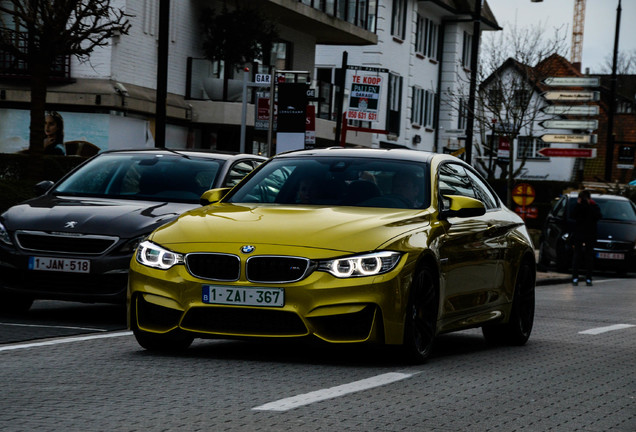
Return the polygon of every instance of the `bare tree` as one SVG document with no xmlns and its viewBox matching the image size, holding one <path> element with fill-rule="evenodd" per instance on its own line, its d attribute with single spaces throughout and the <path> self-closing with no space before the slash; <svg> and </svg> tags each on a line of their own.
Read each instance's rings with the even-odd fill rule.
<svg viewBox="0 0 636 432">
<path fill-rule="evenodd" d="M 625 75 L 636 74 L 636 49 L 628 51 L 619 51 L 617 58 L 617 75 Z M 604 62 L 599 67 L 599 74 L 611 74 L 613 67 L 613 54 L 609 54 L 604 58 Z"/>
<path fill-rule="evenodd" d="M 44 135 L 44 116 L 46 105 L 47 83 L 53 62 L 62 56 L 75 56 L 81 60 L 87 59 L 96 47 L 107 46 L 114 34 L 127 34 L 130 27 L 128 14 L 112 6 L 110 0 L 0 0 L 0 50 L 27 64 L 30 77 L 31 102 L 30 123 L 30 140 L 29 151 L 33 153 L 42 152 Z"/>
<path fill-rule="evenodd" d="M 543 24 L 538 24 L 523 28 L 512 26 L 509 32 L 484 33 L 480 49 L 480 61 L 477 80 L 479 87 L 477 91 L 474 116 L 476 132 L 474 136 L 480 136 L 481 144 L 474 145 L 475 167 L 490 180 L 497 177 L 508 180 L 508 205 L 511 205 L 511 194 L 514 178 L 520 174 L 526 164 L 526 156 L 522 156 L 516 168 L 509 162 L 515 153 L 514 140 L 522 129 L 533 127 L 543 105 L 542 101 L 536 97 L 538 86 L 543 79 L 553 73 L 549 68 L 553 64 L 545 61 L 556 55 L 563 55 L 567 49 L 567 31 L 563 27 L 555 28 L 552 37 L 547 38 Z M 461 101 L 466 100 L 468 85 L 460 82 L 458 89 L 451 93 L 450 101 L 460 107 Z M 495 137 L 510 144 L 509 158 L 497 158 L 497 144 Z"/>
</svg>

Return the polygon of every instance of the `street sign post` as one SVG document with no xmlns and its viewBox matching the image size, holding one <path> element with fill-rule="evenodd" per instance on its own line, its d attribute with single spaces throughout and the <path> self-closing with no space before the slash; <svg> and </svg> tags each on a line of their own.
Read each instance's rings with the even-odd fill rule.
<svg viewBox="0 0 636 432">
<path fill-rule="evenodd" d="M 546 120 L 540 122 L 539 125 L 545 128 L 550 129 L 598 129 L 598 120 Z"/>
<path fill-rule="evenodd" d="M 566 134 L 545 134 L 540 137 L 543 142 L 556 143 L 584 144 L 597 144 L 597 135 L 594 134 L 590 135 Z"/>
<path fill-rule="evenodd" d="M 558 101 L 571 101 L 581 102 L 590 101 L 600 101 L 600 92 L 596 91 L 582 91 L 560 90 L 556 90 L 554 91 L 547 91 L 541 95 L 547 100 Z"/>
<path fill-rule="evenodd" d="M 600 84 L 600 79 L 597 77 L 548 77 L 541 81 L 545 85 L 552 86 L 575 87 L 598 87 Z"/>
<path fill-rule="evenodd" d="M 597 154 L 597 149 L 581 148 L 547 148 L 547 147 L 539 150 L 536 152 L 545 157 L 567 157 L 590 158 L 595 158 Z"/>
<path fill-rule="evenodd" d="M 553 105 L 541 108 L 541 111 L 546 114 L 557 115 L 578 115 L 582 116 L 593 115 L 599 115 L 599 105 L 576 105 L 572 106 L 562 105 Z"/>
</svg>

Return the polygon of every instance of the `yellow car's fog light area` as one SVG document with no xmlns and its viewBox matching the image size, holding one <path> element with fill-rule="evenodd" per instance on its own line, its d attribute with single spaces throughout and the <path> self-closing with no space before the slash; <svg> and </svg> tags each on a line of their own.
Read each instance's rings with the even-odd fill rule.
<svg viewBox="0 0 636 432">
<path fill-rule="evenodd" d="M 329 342 L 362 342 L 372 339 L 372 335 L 376 335 L 380 332 L 374 330 L 377 324 L 378 308 L 374 305 L 343 305 L 339 306 L 330 306 L 318 308 L 310 313 L 307 318 L 312 327 L 313 333 L 318 337 Z"/>
<path fill-rule="evenodd" d="M 136 320 L 136 326 L 142 330 L 156 332 L 167 332 L 177 327 L 184 311 L 179 309 L 177 303 L 169 299 L 148 294 L 134 295 L 132 302 L 132 307 L 134 308 Z"/>
</svg>

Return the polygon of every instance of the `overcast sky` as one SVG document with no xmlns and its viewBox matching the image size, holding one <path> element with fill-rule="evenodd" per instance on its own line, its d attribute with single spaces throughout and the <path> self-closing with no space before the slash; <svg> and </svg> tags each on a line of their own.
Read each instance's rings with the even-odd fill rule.
<svg viewBox="0 0 636 432">
<path fill-rule="evenodd" d="M 571 43 L 574 8 L 574 0 L 545 0 L 539 3 L 534 3 L 529 0 L 486 0 L 503 30 L 516 24 L 520 27 L 527 27 L 542 22 L 545 29 L 547 38 L 553 35 L 553 28 L 566 24 L 568 47 Z M 582 72 L 588 66 L 592 73 L 600 71 L 600 66 L 606 64 L 608 55 L 611 63 L 615 37 L 616 15 L 618 0 L 586 0 L 582 58 Z M 633 52 L 636 48 L 636 0 L 621 0 L 621 19 L 619 45 L 619 52 Z M 570 60 L 571 53 L 568 49 L 566 58 Z"/>
</svg>

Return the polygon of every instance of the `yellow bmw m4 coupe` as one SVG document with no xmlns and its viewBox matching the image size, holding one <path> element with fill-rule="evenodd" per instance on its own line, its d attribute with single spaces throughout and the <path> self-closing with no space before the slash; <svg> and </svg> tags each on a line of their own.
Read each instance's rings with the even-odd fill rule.
<svg viewBox="0 0 636 432">
<path fill-rule="evenodd" d="M 504 206 L 491 188 L 473 168 L 453 156 L 408 150 L 330 148 L 278 154 L 252 172 L 234 188 L 209 190 L 202 195 L 202 207 L 185 213 L 176 220 L 155 230 L 138 248 L 131 262 L 128 286 L 128 323 L 139 344 L 147 350 L 185 350 L 195 338 L 314 338 L 333 343 L 374 343 L 394 345 L 412 361 L 422 362 L 430 356 L 436 335 L 480 326 L 487 341 L 503 344 L 525 345 L 533 327 L 536 271 L 532 244 L 522 219 Z"/>
</svg>

